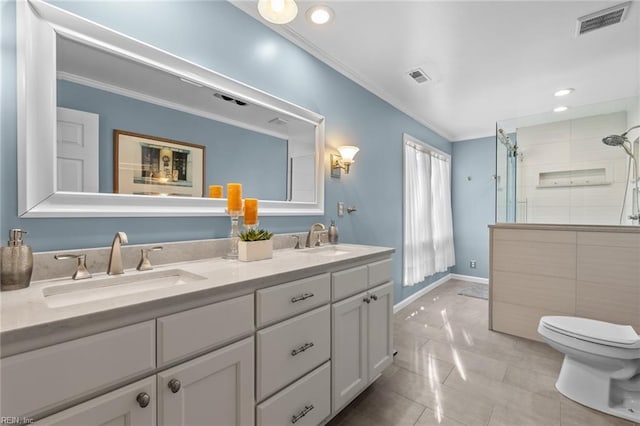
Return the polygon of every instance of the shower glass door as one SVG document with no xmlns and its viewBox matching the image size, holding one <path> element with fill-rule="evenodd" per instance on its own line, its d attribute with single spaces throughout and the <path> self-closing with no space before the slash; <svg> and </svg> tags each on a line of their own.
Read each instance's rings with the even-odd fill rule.
<svg viewBox="0 0 640 426">
<path fill-rule="evenodd" d="M 508 135 L 496 126 L 496 173 L 495 177 L 496 193 L 496 223 L 512 223 L 516 222 L 516 178 L 517 166 L 515 150 L 515 142 L 511 138 L 515 138 L 515 134 Z"/>
</svg>

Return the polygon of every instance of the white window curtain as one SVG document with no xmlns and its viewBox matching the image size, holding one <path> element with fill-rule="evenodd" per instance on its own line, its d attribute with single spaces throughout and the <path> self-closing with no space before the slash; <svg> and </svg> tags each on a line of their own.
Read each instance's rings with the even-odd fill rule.
<svg viewBox="0 0 640 426">
<path fill-rule="evenodd" d="M 405 134 L 404 155 L 404 203 L 403 286 L 411 286 L 421 282 L 427 277 L 446 270 L 455 264 L 451 203 L 451 177 L 450 156 Z"/>
</svg>

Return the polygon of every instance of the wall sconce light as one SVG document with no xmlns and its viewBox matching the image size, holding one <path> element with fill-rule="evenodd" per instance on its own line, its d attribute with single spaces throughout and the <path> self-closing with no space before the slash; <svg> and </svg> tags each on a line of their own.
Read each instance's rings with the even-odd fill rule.
<svg viewBox="0 0 640 426">
<path fill-rule="evenodd" d="M 359 148 L 355 146 L 342 146 L 337 149 L 341 155 L 331 154 L 331 176 L 337 178 L 341 178 L 341 169 L 345 169 L 345 174 L 348 174 L 350 169 L 350 165 L 354 163 L 354 159 L 355 155 L 359 152 Z"/>
<path fill-rule="evenodd" d="M 258 0 L 258 10 L 260 15 L 269 22 L 276 24 L 285 24 L 290 22 L 297 16 L 298 8 L 294 0 Z"/>
</svg>

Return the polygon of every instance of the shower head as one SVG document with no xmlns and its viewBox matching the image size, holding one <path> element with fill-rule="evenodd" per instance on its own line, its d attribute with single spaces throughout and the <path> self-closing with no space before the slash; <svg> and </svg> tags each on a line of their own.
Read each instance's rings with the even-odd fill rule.
<svg viewBox="0 0 640 426">
<path fill-rule="evenodd" d="M 623 146 L 624 142 L 629 142 L 627 135 L 630 131 L 640 127 L 640 125 L 637 125 L 630 128 L 620 135 L 611 135 L 604 138 L 602 140 L 603 143 L 609 146 Z"/>
<path fill-rule="evenodd" d="M 621 146 L 629 156 L 635 160 L 635 157 L 631 151 L 631 143 L 627 137 L 627 133 L 636 128 L 640 127 L 640 126 L 634 126 L 628 130 L 620 135 L 610 135 L 605 138 L 602 138 L 602 143 L 606 145 L 613 146 Z"/>
<path fill-rule="evenodd" d="M 637 125 L 630 128 L 626 131 L 620 135 L 610 135 L 602 139 L 603 143 L 609 146 L 621 146 L 630 157 L 635 159 L 635 158 L 630 148 L 631 143 L 627 137 L 627 134 L 632 130 L 640 127 L 640 125 Z M 628 142 L 629 146 L 626 146 Z"/>
<path fill-rule="evenodd" d="M 624 134 L 622 135 L 610 135 L 602 139 L 602 141 L 605 145 L 612 146 L 622 146 L 625 142 L 629 141 L 628 140 Z"/>
</svg>

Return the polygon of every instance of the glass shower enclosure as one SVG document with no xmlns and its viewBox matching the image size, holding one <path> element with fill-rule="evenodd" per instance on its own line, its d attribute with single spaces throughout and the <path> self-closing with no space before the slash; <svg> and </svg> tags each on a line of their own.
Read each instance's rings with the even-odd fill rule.
<svg viewBox="0 0 640 426">
<path fill-rule="evenodd" d="M 640 97 L 635 96 L 602 103 L 571 108 L 563 113 L 547 113 L 499 121 L 496 125 L 496 170 L 495 179 L 496 201 L 496 223 L 582 224 L 587 225 L 640 225 L 640 107 Z"/>
<path fill-rule="evenodd" d="M 496 172 L 495 176 L 496 194 L 496 223 L 512 223 L 516 222 L 516 184 L 517 162 L 517 142 L 515 133 L 508 134 L 501 128 L 496 126 Z"/>
</svg>

